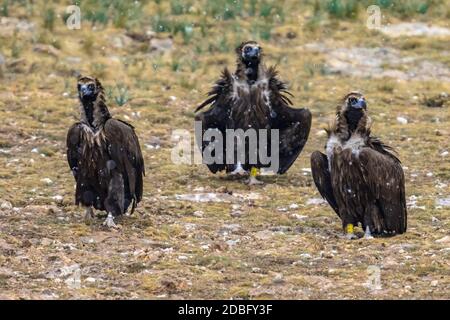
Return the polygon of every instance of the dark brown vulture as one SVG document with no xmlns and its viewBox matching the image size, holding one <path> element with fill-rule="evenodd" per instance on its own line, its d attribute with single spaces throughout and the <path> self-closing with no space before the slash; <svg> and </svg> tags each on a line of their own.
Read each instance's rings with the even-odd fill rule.
<svg viewBox="0 0 450 320">
<path fill-rule="evenodd" d="M 144 163 L 138 139 L 132 126 L 125 122 L 112 118 L 105 103 L 104 90 L 101 84 L 97 79 L 89 77 L 80 77 L 78 81 L 78 92 L 81 105 L 81 119 L 69 129 L 67 137 L 67 159 L 76 181 L 76 188 L 75 203 L 86 207 L 86 221 L 90 222 L 94 215 L 92 207 L 98 210 L 107 210 L 107 217 L 104 223 L 107 227 L 115 227 L 114 218 L 125 213 L 130 205 L 132 213 L 142 197 L 143 189 Z"/>
<path fill-rule="evenodd" d="M 285 173 L 297 158 L 307 141 L 311 125 L 311 114 L 308 109 L 296 109 L 289 106 L 292 105 L 286 85 L 278 79 L 277 72 L 274 67 L 266 68 L 262 61 L 262 51 L 258 43 L 251 41 L 242 44 L 236 49 L 237 59 L 237 70 L 232 74 L 225 68 L 221 77 L 209 93 L 209 98 L 196 108 L 196 112 L 207 106 L 211 106 L 208 110 L 197 114 L 195 120 L 202 123 L 202 138 L 207 131 L 219 131 L 223 138 L 219 160 L 212 163 L 206 163 L 210 171 L 214 173 L 224 170 L 232 174 L 250 172 L 249 184 L 256 184 L 260 183 L 256 178 L 260 168 L 269 167 L 276 173 L 281 174 Z M 239 140 L 245 152 L 239 152 L 232 142 L 227 149 L 228 142 L 236 138 L 226 135 L 229 131 L 245 133 L 244 138 Z M 205 152 L 213 145 L 215 140 L 202 139 L 200 143 L 205 164 Z M 255 132 L 257 144 L 250 143 L 251 131 Z M 270 165 L 266 158 L 263 162 L 263 155 L 267 155 L 271 158 Z M 218 151 L 215 144 L 213 152 L 215 156 Z M 278 165 L 273 165 L 276 157 Z M 260 133 L 266 129 L 264 135 Z"/>
<path fill-rule="evenodd" d="M 353 231 L 354 226 L 361 222 L 366 238 L 371 238 L 372 234 L 379 235 L 392 235 L 404 233 L 407 227 L 407 214 L 405 196 L 405 179 L 400 160 L 396 157 L 392 148 L 386 145 L 377 138 L 371 135 L 370 126 L 371 122 L 367 112 L 366 101 L 362 94 L 354 91 L 346 95 L 337 109 L 336 120 L 327 131 L 328 139 L 326 146 L 326 155 L 316 150 L 311 157 L 311 168 L 314 181 L 320 193 L 328 202 L 341 219 L 344 230 L 349 239 L 356 238 Z"/>
</svg>

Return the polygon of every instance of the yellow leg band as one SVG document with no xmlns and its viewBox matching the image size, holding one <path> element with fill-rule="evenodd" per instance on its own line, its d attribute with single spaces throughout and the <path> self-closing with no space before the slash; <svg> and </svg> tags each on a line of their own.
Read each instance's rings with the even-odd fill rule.
<svg viewBox="0 0 450 320">
<path fill-rule="evenodd" d="M 353 224 L 347 224 L 346 229 L 347 234 L 351 234 L 354 233 L 354 228 Z"/>
<path fill-rule="evenodd" d="M 250 176 L 252 177 L 256 177 L 258 175 L 259 171 L 259 169 L 255 167 L 252 167 L 250 172 Z"/>
</svg>

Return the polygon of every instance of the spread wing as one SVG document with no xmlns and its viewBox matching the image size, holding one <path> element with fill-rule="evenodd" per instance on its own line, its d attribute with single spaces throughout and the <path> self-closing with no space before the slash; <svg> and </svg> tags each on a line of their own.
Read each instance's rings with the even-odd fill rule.
<svg viewBox="0 0 450 320">
<path fill-rule="evenodd" d="M 74 123 L 70 128 L 68 132 L 66 140 L 67 152 L 67 160 L 70 168 L 76 180 L 77 179 L 78 173 L 79 168 L 78 167 L 79 159 L 81 155 L 80 144 L 80 139 L 81 123 Z"/>
<path fill-rule="evenodd" d="M 208 94 L 208 99 L 206 100 L 196 108 L 195 112 L 198 112 L 206 106 L 210 105 L 214 108 L 229 109 L 229 104 L 231 99 L 230 94 L 232 90 L 232 76 L 226 67 L 222 73 L 221 77 L 215 84 L 212 89 Z"/>
<path fill-rule="evenodd" d="M 383 217 L 384 223 L 387 231 L 394 232 L 398 234 L 405 232 L 407 227 L 407 215 L 405 195 L 405 180 L 403 170 L 400 161 L 394 156 L 388 153 L 381 153 L 375 150 L 368 148 L 364 148 L 359 155 L 364 179 L 368 186 L 370 191 L 376 199 L 379 208 Z"/>
<path fill-rule="evenodd" d="M 114 119 L 109 119 L 105 124 L 104 129 L 106 140 L 108 143 L 108 151 L 110 158 L 114 161 L 112 165 L 117 167 L 117 169 L 123 174 L 125 182 L 128 181 L 128 185 L 131 197 L 134 199 L 132 212 L 136 203 L 142 199 L 143 187 L 143 176 L 145 175 L 144 162 L 138 139 L 133 127 L 129 123 Z"/>
<path fill-rule="evenodd" d="M 212 89 L 208 94 L 209 98 L 196 108 L 196 112 L 209 105 L 211 105 L 210 109 L 196 115 L 195 120 L 202 122 L 202 137 L 207 129 L 216 129 L 220 131 L 224 140 L 226 136 L 225 131 L 227 122 L 229 118 L 231 105 L 232 76 L 226 68 L 222 74 L 221 78 L 216 83 Z M 207 164 L 210 171 L 214 173 L 225 169 L 226 165 L 224 164 Z M 211 143 L 207 141 L 202 141 L 201 149 L 202 153 Z M 225 151 L 226 141 L 223 141 L 223 145 L 222 155 L 225 155 Z M 220 162 L 225 164 L 225 161 Z"/>
<path fill-rule="evenodd" d="M 279 160 L 280 164 L 278 172 L 281 174 L 287 171 L 297 158 L 307 141 L 311 126 L 312 117 L 310 111 L 304 108 L 298 109 L 291 107 L 292 103 L 289 96 L 293 96 L 287 90 L 286 84 L 278 79 L 276 68 L 270 67 L 267 72 L 269 79 L 269 85 L 272 111 L 271 114 L 271 128 L 275 129 L 279 129 L 280 140 L 279 153 Z"/>
<path fill-rule="evenodd" d="M 331 179 L 331 175 L 329 170 L 329 166 L 327 157 L 322 153 L 318 151 L 314 151 L 311 156 L 311 166 L 312 174 L 314 182 L 322 197 L 326 199 L 329 204 L 337 214 L 340 217 L 337 202 L 334 195 L 332 185 Z"/>
</svg>

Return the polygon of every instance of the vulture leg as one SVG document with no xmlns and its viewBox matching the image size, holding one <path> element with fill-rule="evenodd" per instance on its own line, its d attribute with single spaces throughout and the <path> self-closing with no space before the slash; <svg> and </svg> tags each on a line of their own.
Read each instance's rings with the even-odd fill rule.
<svg viewBox="0 0 450 320">
<path fill-rule="evenodd" d="M 260 185 L 264 184 L 263 182 L 257 179 L 257 176 L 259 172 L 259 169 L 252 167 L 250 172 L 250 176 L 248 180 L 247 179 L 247 183 L 249 186 L 254 185 Z"/>
<path fill-rule="evenodd" d="M 288 112 L 280 117 L 289 123 L 288 127 L 281 128 L 279 132 L 280 143 L 279 148 L 279 168 L 278 173 L 281 174 L 285 173 L 293 164 L 302 150 L 307 141 L 311 126 L 311 113 L 306 109 L 292 109 Z"/>
<path fill-rule="evenodd" d="M 86 224 L 91 224 L 93 220 L 94 216 L 94 212 L 92 207 L 86 207 L 85 215 L 84 219 Z"/>
<path fill-rule="evenodd" d="M 348 240 L 358 239 L 357 238 L 357 237 L 354 233 L 354 225 L 350 223 L 347 223 L 345 229 L 346 233 L 345 235 Z"/>
<path fill-rule="evenodd" d="M 116 172 L 112 172 L 112 177 L 109 184 L 108 192 L 108 196 L 105 201 L 105 207 L 108 215 L 104 223 L 104 225 L 110 228 L 115 228 L 117 227 L 114 222 L 114 218 L 124 213 L 124 192 L 125 194 L 124 185 L 124 181 L 121 173 Z"/>
<path fill-rule="evenodd" d="M 337 214 L 339 217 L 340 215 L 338 207 L 337 202 L 333 193 L 331 178 L 327 156 L 322 153 L 318 151 L 314 151 L 311 156 L 311 169 L 314 182 L 322 197 L 326 199 L 329 204 Z"/>
<path fill-rule="evenodd" d="M 246 175 L 247 173 L 248 172 L 244 170 L 242 166 L 241 162 L 238 162 L 236 166 L 235 165 L 235 169 L 231 172 L 230 171 L 230 175 Z"/>
</svg>

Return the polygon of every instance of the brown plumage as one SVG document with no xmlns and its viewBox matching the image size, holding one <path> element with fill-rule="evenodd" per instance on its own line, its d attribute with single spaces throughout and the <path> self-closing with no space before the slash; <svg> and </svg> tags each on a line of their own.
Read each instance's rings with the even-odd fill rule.
<svg viewBox="0 0 450 320">
<path fill-rule="evenodd" d="M 113 218 L 126 212 L 131 203 L 133 212 L 137 204 L 142 198 L 143 187 L 144 163 L 138 139 L 132 126 L 126 122 L 112 118 L 105 103 L 104 90 L 101 84 L 97 79 L 89 77 L 80 77 L 78 81 L 79 98 L 81 103 L 81 121 L 72 125 L 67 134 L 67 159 L 76 181 L 75 204 L 80 204 L 87 208 L 86 219 L 91 219 L 93 215 L 92 207 L 99 210 L 107 210 L 108 216 L 106 223 L 110 228 L 114 226 Z"/>
<path fill-rule="evenodd" d="M 196 114 L 196 120 L 202 122 L 203 133 L 209 129 L 217 129 L 221 131 L 225 139 L 225 130 L 230 129 L 278 129 L 280 138 L 279 145 L 279 174 L 286 172 L 298 156 L 306 143 L 309 134 L 311 123 L 311 113 L 306 109 L 296 109 L 291 107 L 292 103 L 289 97 L 291 95 L 287 90 L 286 84 L 279 80 L 275 67 L 266 68 L 262 61 L 262 50 L 256 42 L 250 41 L 242 43 L 236 50 L 237 58 L 236 71 L 232 74 L 226 68 L 222 73 L 221 77 L 209 93 L 209 98 L 196 108 L 196 112 L 210 105 L 209 110 Z M 215 173 L 222 170 L 229 172 L 236 170 L 238 163 L 231 164 L 216 163 L 207 165 L 211 172 Z M 240 165 L 247 171 L 254 167 L 256 168 L 265 167 L 260 162 L 253 164 L 248 163 L 249 156 L 246 157 L 247 162 Z M 207 147 L 208 143 L 203 142 L 202 151 Z M 223 153 L 226 154 L 225 142 Z"/>
<path fill-rule="evenodd" d="M 328 202 L 341 219 L 343 226 L 347 231 L 349 238 L 353 238 L 353 225 L 361 223 L 368 237 L 371 233 L 379 235 L 392 235 L 404 233 L 407 227 L 407 216 L 405 196 L 405 182 L 403 170 L 400 161 L 394 153 L 393 149 L 383 143 L 377 138 L 371 135 L 370 126 L 371 122 L 367 112 L 367 107 L 364 96 L 357 92 L 352 92 L 345 96 L 338 106 L 335 121 L 327 130 L 328 136 L 326 147 L 326 155 L 316 150 L 311 157 L 311 168 L 314 181 L 320 193 Z"/>
</svg>

